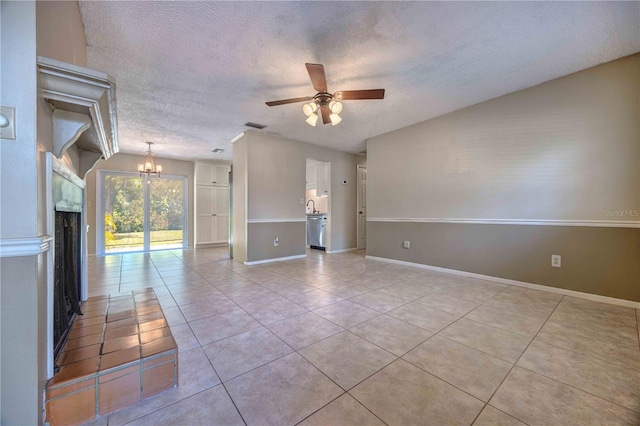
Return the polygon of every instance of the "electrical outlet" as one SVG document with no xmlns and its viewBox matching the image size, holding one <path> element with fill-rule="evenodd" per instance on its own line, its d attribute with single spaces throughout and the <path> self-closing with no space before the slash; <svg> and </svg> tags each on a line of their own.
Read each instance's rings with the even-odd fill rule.
<svg viewBox="0 0 640 426">
<path fill-rule="evenodd" d="M 410 248 L 410 241 L 404 241 L 403 244 L 403 248 L 408 249 Z"/>
<path fill-rule="evenodd" d="M 279 244 L 279 238 L 277 237 L 275 237 L 273 241 L 274 246 L 278 246 Z"/>
<path fill-rule="evenodd" d="M 560 268 L 561 266 L 561 255 L 552 255 L 551 258 L 551 266 L 554 267 Z"/>
<path fill-rule="evenodd" d="M 302 197 L 300 199 L 300 204 L 303 205 L 305 204 L 305 199 L 306 198 Z"/>
</svg>

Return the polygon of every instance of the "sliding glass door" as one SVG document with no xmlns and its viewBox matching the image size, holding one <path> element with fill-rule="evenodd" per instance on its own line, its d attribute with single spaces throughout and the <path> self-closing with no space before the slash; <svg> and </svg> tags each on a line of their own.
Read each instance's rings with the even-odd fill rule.
<svg viewBox="0 0 640 426">
<path fill-rule="evenodd" d="M 144 251 L 163 249 L 182 248 L 186 246 L 187 217 L 186 212 L 186 178 L 173 176 L 151 177 L 128 173 L 100 171 L 98 187 L 99 191 L 98 230 L 98 254 L 105 254 L 119 252 Z"/>
</svg>

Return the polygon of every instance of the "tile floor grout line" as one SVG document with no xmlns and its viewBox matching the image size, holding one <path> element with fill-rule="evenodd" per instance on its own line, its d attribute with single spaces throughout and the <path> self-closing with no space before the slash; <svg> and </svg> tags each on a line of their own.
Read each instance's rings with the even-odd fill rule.
<svg viewBox="0 0 640 426">
<path fill-rule="evenodd" d="M 560 305 L 564 299 L 565 296 L 563 295 L 558 302 L 543 324 L 538 330 L 535 335 L 518 358 L 514 363 L 495 390 L 488 399 L 485 405 L 488 405 L 498 391 L 515 368 L 522 357 L 526 352 L 534 341 L 537 336 L 549 319 Z M 523 421 L 518 418 L 508 413 L 506 413 L 520 421 Z"/>
<path fill-rule="evenodd" d="M 142 415 L 134 418 L 130 420 L 125 423 L 122 423 L 122 426 L 128 425 L 136 421 L 140 420 L 166 408 L 173 406 L 190 398 L 196 396 L 200 394 L 216 387 L 217 386 L 222 384 L 222 381 L 216 385 L 211 386 L 178 400 L 174 401 L 148 413 Z M 109 413 L 109 418 L 113 414 L 118 412 L 119 410 L 114 411 L 116 412 Z M 148 397 L 145 401 L 155 396 L 160 395 L 158 394 Z M 127 407 L 120 409 L 123 410 L 127 408 Z"/>
<path fill-rule="evenodd" d="M 518 367 L 528 371 L 534 374 L 541 376 L 565 386 L 573 389 L 581 393 L 584 393 L 594 397 L 605 401 L 615 405 L 626 410 L 632 411 L 640 414 L 640 408 L 636 409 L 627 407 L 617 402 L 602 396 L 594 394 L 589 391 L 579 388 L 573 385 L 559 380 L 555 378 L 549 376 L 545 374 L 520 365 Z"/>
<path fill-rule="evenodd" d="M 200 349 L 209 363 L 209 364 L 220 381 L 220 385 L 222 386 L 237 412 L 244 424 L 247 425 L 247 421 L 245 420 L 236 403 L 228 390 L 225 385 L 225 383 L 217 371 L 211 360 L 202 347 L 200 345 Z"/>
</svg>

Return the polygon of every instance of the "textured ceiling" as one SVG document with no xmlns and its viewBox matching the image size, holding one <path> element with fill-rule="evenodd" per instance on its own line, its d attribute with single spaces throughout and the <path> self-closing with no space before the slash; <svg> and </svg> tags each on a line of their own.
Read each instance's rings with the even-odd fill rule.
<svg viewBox="0 0 640 426">
<path fill-rule="evenodd" d="M 247 128 L 243 124 L 250 121 L 268 125 L 262 132 L 351 152 L 365 150 L 365 139 L 640 51 L 640 2 L 313 2 L 79 2 L 88 46 L 88 66 L 116 77 L 120 151 L 143 154 L 146 141 L 155 141 L 154 152 L 157 156 L 182 159 L 232 159 L 231 139 Z M 385 100 L 344 102 L 343 121 L 338 126 L 320 125 L 314 128 L 307 125 L 299 103 L 267 108 L 265 101 L 315 95 L 305 68 L 305 62 L 325 64 L 329 91 L 386 88 Z M 210 152 L 216 146 L 227 149 L 222 155 Z"/>
</svg>

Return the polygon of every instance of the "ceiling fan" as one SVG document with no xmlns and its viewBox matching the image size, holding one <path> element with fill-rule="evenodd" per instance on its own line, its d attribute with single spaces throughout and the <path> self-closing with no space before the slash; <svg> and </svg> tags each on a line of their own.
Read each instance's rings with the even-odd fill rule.
<svg viewBox="0 0 640 426">
<path fill-rule="evenodd" d="M 293 103 L 311 101 L 303 106 L 303 111 L 308 117 L 306 121 L 310 125 L 315 126 L 318 119 L 318 108 L 324 124 L 330 123 L 336 126 L 342 119 L 338 116 L 342 109 L 342 105 L 340 101 L 347 100 L 359 100 L 384 99 L 385 89 L 358 90 L 346 91 L 338 91 L 332 94 L 327 91 L 327 86 L 324 66 L 320 64 L 305 63 L 306 67 L 313 85 L 314 89 L 318 91 L 317 95 L 275 101 L 265 102 L 269 106 L 275 106 Z"/>
</svg>

